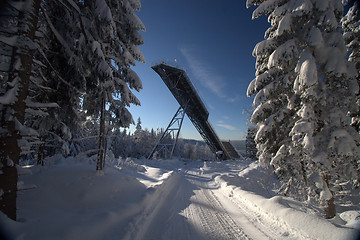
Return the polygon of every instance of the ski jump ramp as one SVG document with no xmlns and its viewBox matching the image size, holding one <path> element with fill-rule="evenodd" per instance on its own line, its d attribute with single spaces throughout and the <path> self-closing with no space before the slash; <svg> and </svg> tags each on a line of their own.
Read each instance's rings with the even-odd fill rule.
<svg viewBox="0 0 360 240">
<path fill-rule="evenodd" d="M 152 66 L 152 68 L 162 79 L 182 108 L 213 153 L 223 152 L 223 159 L 238 159 L 240 157 L 230 142 L 221 142 L 214 129 L 208 119 L 209 113 L 193 85 L 184 70 L 162 63 Z"/>
</svg>

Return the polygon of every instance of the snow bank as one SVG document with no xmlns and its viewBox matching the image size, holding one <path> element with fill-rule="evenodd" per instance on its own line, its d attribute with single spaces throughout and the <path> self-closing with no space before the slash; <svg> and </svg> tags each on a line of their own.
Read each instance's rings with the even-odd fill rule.
<svg viewBox="0 0 360 240">
<path fill-rule="evenodd" d="M 359 233 L 355 228 L 359 222 L 360 214 L 356 211 L 348 216 L 349 213 L 339 217 L 343 218 L 347 217 L 353 221 L 344 226 L 336 226 L 327 220 L 317 216 L 309 209 L 302 204 L 290 198 L 274 195 L 276 194 L 267 190 L 269 185 L 277 183 L 271 179 L 270 175 L 265 173 L 267 171 L 253 163 L 246 169 L 238 174 L 237 179 L 235 176 L 221 175 L 215 177 L 215 181 L 226 194 L 235 198 L 241 204 L 245 204 L 251 209 L 257 212 L 265 218 L 270 218 L 281 225 L 286 225 L 307 239 L 322 239 L 326 240 L 355 239 Z"/>
<path fill-rule="evenodd" d="M 25 166 L 19 169 L 21 175 L 18 185 L 20 190 L 18 194 L 18 221 L 14 222 L 0 212 L 0 239 L 19 239 L 23 240 L 42 239 L 88 239 L 122 239 L 127 233 L 129 223 L 150 204 L 149 199 L 154 193 L 154 187 L 171 177 L 172 172 L 144 166 L 135 162 L 131 159 L 113 161 L 114 166 L 108 166 L 103 170 L 103 174 L 98 174 L 95 163 L 90 158 L 63 158 L 58 155 L 47 159 L 48 165 L 43 167 L 35 166 Z M 156 198 L 151 198 L 154 203 Z"/>
</svg>

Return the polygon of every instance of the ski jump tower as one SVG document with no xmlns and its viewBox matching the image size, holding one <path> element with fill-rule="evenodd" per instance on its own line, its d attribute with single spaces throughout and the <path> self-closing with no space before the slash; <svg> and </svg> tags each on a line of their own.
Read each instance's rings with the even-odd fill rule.
<svg viewBox="0 0 360 240">
<path fill-rule="evenodd" d="M 184 70 L 162 63 L 151 67 L 153 70 L 158 73 L 173 95 L 180 105 L 178 110 L 160 139 L 150 154 L 148 159 L 152 158 L 154 153 L 167 149 L 169 153 L 168 157 L 172 157 L 177 141 L 185 113 L 189 118 L 211 150 L 214 154 L 222 152 L 222 159 L 234 159 L 239 158 L 239 156 L 230 142 L 221 142 L 208 119 L 209 113 L 186 73 Z M 170 141 L 171 137 L 174 141 Z"/>
</svg>

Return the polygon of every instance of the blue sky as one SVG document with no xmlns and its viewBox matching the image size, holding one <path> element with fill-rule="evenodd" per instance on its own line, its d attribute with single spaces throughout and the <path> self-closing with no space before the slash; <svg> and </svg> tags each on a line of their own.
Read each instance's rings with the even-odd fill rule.
<svg viewBox="0 0 360 240">
<path fill-rule="evenodd" d="M 135 94 L 141 102 L 141 106 L 131 106 L 129 110 L 132 114 L 135 121 L 140 116 L 143 128 L 166 128 L 179 106 L 177 102 L 159 76 L 152 70 L 151 66 L 162 61 L 177 65 L 186 71 L 209 111 L 209 119 L 220 138 L 226 140 L 239 140 L 245 137 L 248 125 L 248 112 L 251 108 L 252 99 L 246 96 L 247 86 L 254 77 L 255 71 L 255 59 L 251 54 L 255 44 L 263 39 L 264 33 L 268 26 L 266 19 L 259 19 L 251 20 L 252 8 L 246 9 L 245 0 L 142 0 L 142 9 L 137 14 L 146 27 L 146 32 L 141 32 L 145 42 L 140 48 L 146 60 L 146 64 L 138 63 L 133 69 L 137 72 L 143 83 L 143 90 Z M 186 116 L 180 133 L 181 137 L 191 139 L 202 139 Z M 134 132 L 134 125 L 129 129 Z"/>
</svg>

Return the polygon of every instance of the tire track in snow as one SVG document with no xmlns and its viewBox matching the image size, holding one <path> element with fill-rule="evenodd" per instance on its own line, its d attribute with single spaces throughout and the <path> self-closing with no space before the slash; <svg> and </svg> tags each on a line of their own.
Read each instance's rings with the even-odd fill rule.
<svg viewBox="0 0 360 240">
<path fill-rule="evenodd" d="M 230 216 L 228 212 L 224 209 L 222 205 L 214 195 L 212 191 L 207 189 L 201 189 L 199 196 L 203 196 L 211 207 L 206 211 L 202 211 L 206 219 L 205 223 L 207 223 L 211 233 L 211 235 L 215 235 L 215 239 L 250 239 L 243 231 L 243 229 L 235 223 L 233 219 Z M 201 209 L 204 210 L 206 209 Z"/>
<path fill-rule="evenodd" d="M 190 199 L 192 203 L 184 212 L 185 217 L 191 222 L 199 228 L 207 237 L 207 239 L 252 239 L 244 231 L 239 224 L 238 225 L 222 205 L 218 198 L 215 196 L 213 192 L 205 182 L 200 181 L 193 179 L 189 180 L 193 184 L 198 186 L 199 190 L 194 191 L 195 194 Z"/>
<path fill-rule="evenodd" d="M 144 201 L 148 203 L 138 216 L 130 224 L 127 233 L 123 239 L 134 239 L 138 240 L 147 239 L 188 239 L 207 240 L 214 239 L 218 240 L 237 239 L 245 240 L 283 239 L 294 239 L 294 236 L 285 236 L 280 233 L 285 231 L 281 229 L 272 230 L 273 225 L 267 226 L 268 222 L 263 220 L 260 215 L 245 206 L 240 205 L 224 192 L 213 182 L 211 177 L 203 175 L 197 172 L 181 171 L 168 178 L 162 185 L 156 187 L 154 192 L 146 197 Z"/>
<path fill-rule="evenodd" d="M 253 211 L 244 204 L 238 202 L 234 202 L 232 197 L 225 194 L 219 186 L 212 181 L 210 177 L 206 177 L 199 172 L 189 172 L 187 173 L 191 176 L 189 180 L 192 184 L 199 186 L 200 190 L 196 190 L 194 195 L 190 200 L 194 203 L 188 207 L 193 208 L 192 212 L 195 212 L 198 216 L 194 218 L 194 216 L 188 216 L 189 220 L 198 225 L 207 236 L 211 239 L 272 239 L 276 240 L 281 239 L 287 240 L 294 239 L 304 239 L 300 236 L 296 237 L 293 233 L 283 226 L 279 226 L 268 219 L 264 219 L 261 215 Z"/>
<path fill-rule="evenodd" d="M 232 189 L 231 191 L 218 188 L 216 191 L 216 195 L 224 201 L 231 202 L 242 215 L 242 217 L 246 218 L 246 221 L 251 222 L 253 227 L 255 227 L 258 231 L 260 233 L 264 234 L 268 239 L 281 240 L 295 240 L 304 239 L 308 240 L 309 236 L 305 236 L 298 232 L 288 227 L 287 224 L 280 219 L 275 219 L 264 212 L 259 211 L 258 207 L 249 202 L 245 199 L 238 195 L 234 195 Z M 255 238 L 258 239 L 264 239 L 262 238 Z"/>
<path fill-rule="evenodd" d="M 165 239 L 180 240 L 205 239 L 200 231 L 199 232 L 189 223 L 185 217 L 180 214 L 190 203 L 189 200 L 193 192 L 192 185 L 185 179 L 183 175 L 175 173 L 162 184 L 155 187 L 152 193 L 146 196 L 141 205 L 145 206 L 139 215 L 134 218 L 132 222 L 129 223 L 126 234 L 121 239 L 136 240 Z"/>
</svg>

